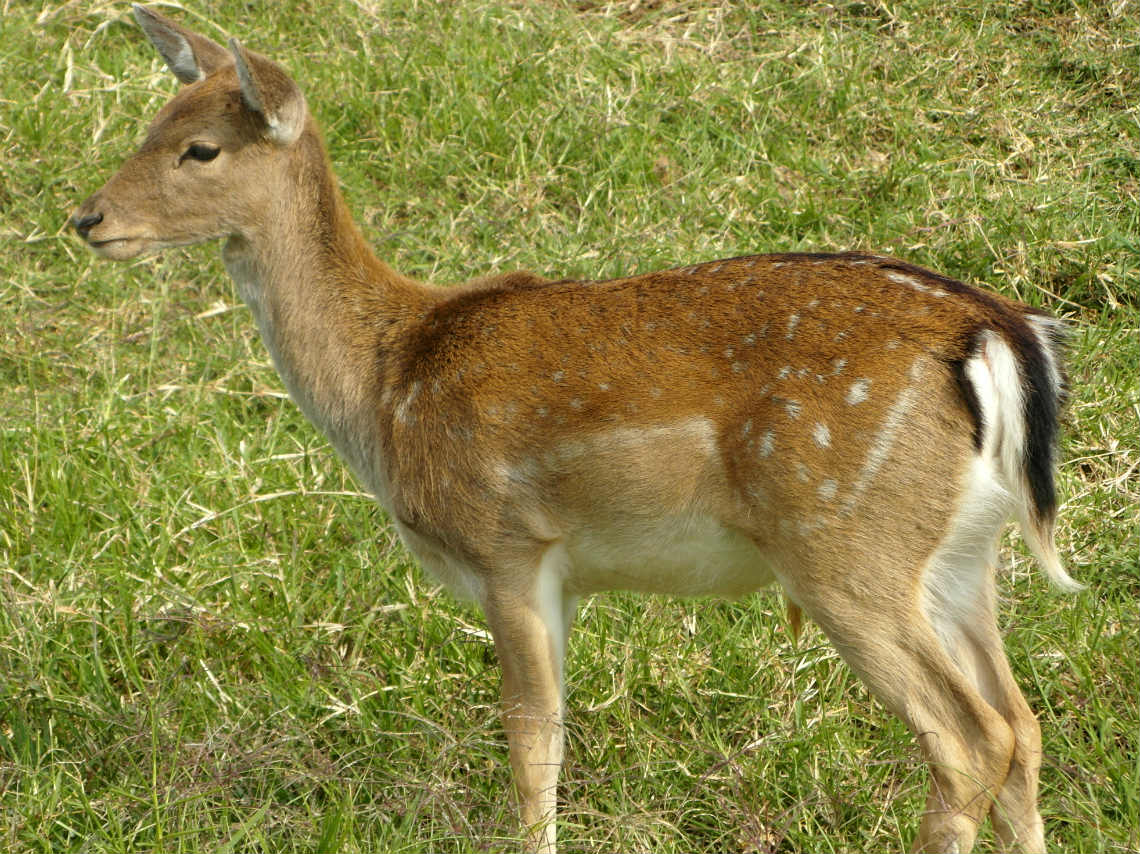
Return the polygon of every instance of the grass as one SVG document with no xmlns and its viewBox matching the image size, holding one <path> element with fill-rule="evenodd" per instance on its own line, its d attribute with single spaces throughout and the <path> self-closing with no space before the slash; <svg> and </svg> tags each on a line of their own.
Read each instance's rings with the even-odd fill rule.
<svg viewBox="0 0 1140 854">
<path fill-rule="evenodd" d="M 1074 598 L 1055 595 L 1013 539 L 1004 550 L 1001 620 L 1015 672 L 1044 729 L 1043 812 L 1051 847 L 1072 852 L 1140 849 L 1138 650 L 1140 144 L 1135 3 L 1068 0 L 857 2 L 438 2 L 359 0 L 263 6 L 205 2 L 171 13 L 217 38 L 230 31 L 289 66 L 308 94 L 351 204 L 379 253 L 409 274 L 448 282 L 520 266 L 551 275 L 603 277 L 761 250 L 879 249 L 1065 315 L 1075 328 L 1059 536 L 1066 564 L 1090 589 Z M 457 851 L 514 849 L 505 743 L 496 718 L 497 670 L 481 617 L 425 580 L 377 510 L 287 398 L 212 246 L 119 266 L 94 261 L 65 230 L 66 216 L 132 149 L 175 85 L 120 3 L 0 2 L 0 769 L 0 847 L 18 851 Z M 898 850 L 915 834 L 926 777 L 908 732 L 870 698 L 814 628 L 792 647 L 774 593 L 730 603 L 602 596 L 584 603 L 568 660 L 570 718 L 561 835 L 566 850 Z"/>
</svg>

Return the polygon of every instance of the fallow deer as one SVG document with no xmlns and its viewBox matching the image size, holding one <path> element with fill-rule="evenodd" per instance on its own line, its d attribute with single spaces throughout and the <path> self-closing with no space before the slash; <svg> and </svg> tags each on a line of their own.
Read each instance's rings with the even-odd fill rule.
<svg viewBox="0 0 1140 854">
<path fill-rule="evenodd" d="M 563 749 L 563 659 L 578 597 L 609 589 L 736 597 L 777 581 L 791 604 L 816 622 L 873 694 L 914 732 L 933 777 L 915 849 L 967 852 L 988 815 L 1003 850 L 1043 851 L 1045 843 L 1037 804 L 1041 732 L 1011 673 L 995 621 L 995 564 L 1002 527 L 1014 517 L 1037 560 L 1058 588 L 1079 589 L 1060 564 L 1054 542 L 1056 437 L 1066 385 L 1061 360 L 1062 324 L 1040 311 L 893 258 L 861 253 L 752 255 L 606 281 L 549 280 L 522 272 L 441 288 L 401 275 L 375 257 L 350 216 L 305 97 L 283 67 L 231 40 L 224 47 L 138 5 L 136 19 L 183 87 L 157 114 L 139 151 L 72 215 L 73 226 L 98 255 L 119 260 L 222 237 L 224 260 L 291 396 L 382 504 L 407 547 L 452 591 L 478 601 L 486 615 L 503 672 L 502 713 L 526 839 L 538 851 L 555 849 L 556 786 Z"/>
</svg>

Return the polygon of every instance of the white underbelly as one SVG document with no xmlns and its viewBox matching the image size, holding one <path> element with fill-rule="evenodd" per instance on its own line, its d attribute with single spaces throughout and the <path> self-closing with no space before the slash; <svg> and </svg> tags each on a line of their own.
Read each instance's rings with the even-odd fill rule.
<svg viewBox="0 0 1140 854">
<path fill-rule="evenodd" d="M 631 526 L 626 518 L 620 527 L 593 526 L 568 535 L 565 542 L 569 565 L 565 585 L 568 592 L 583 594 L 606 590 L 625 590 L 686 596 L 715 595 L 736 598 L 771 584 L 775 577 L 762 553 L 747 537 L 709 517 L 698 516 L 685 518 L 660 518 L 641 526 Z"/>
</svg>

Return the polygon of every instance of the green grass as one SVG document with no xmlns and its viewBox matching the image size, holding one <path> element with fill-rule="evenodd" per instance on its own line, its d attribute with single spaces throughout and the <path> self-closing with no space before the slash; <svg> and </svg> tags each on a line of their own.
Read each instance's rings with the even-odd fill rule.
<svg viewBox="0 0 1140 854">
<path fill-rule="evenodd" d="M 447 282 L 520 266 L 551 275 L 603 277 L 761 250 L 883 250 L 1064 314 L 1075 326 L 1059 534 L 1065 561 L 1090 590 L 1073 598 L 1054 594 L 1015 540 L 1004 550 L 1001 619 L 1012 664 L 1045 732 L 1042 807 L 1051 847 L 1072 852 L 1140 849 L 1138 666 L 1140 151 L 1136 3 L 1062 0 L 862 2 L 358 2 L 196 5 L 175 15 L 217 38 L 231 32 L 291 68 L 322 123 L 349 201 L 379 253 L 406 273 Z M 288 400 L 212 246 L 119 266 L 93 260 L 64 229 L 67 213 L 108 177 L 176 86 L 119 3 L 3 2 L 0 43 L 0 847 L 16 851 L 455 851 L 515 849 L 505 744 L 496 716 L 497 669 L 480 616 L 432 586 L 320 437 Z M 570 721 L 560 836 L 566 850 L 898 850 L 916 831 L 926 776 L 907 730 L 872 700 L 813 628 L 792 647 L 775 593 L 731 603 L 601 596 L 584 603 L 568 660 Z"/>
</svg>

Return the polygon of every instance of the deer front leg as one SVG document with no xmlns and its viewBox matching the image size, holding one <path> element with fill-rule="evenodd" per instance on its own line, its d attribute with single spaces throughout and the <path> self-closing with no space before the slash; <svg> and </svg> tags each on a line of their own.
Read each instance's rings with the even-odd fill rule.
<svg viewBox="0 0 1140 854">
<path fill-rule="evenodd" d="M 572 600 L 562 594 L 560 582 L 546 579 L 540 570 L 538 582 L 528 593 L 490 593 L 484 605 L 503 673 L 502 717 L 506 733 L 522 823 L 529 850 L 553 853 L 556 849 L 555 821 L 557 784 L 563 753 L 562 697 L 562 665 L 566 635 L 572 615 Z"/>
</svg>

